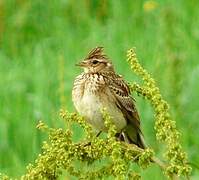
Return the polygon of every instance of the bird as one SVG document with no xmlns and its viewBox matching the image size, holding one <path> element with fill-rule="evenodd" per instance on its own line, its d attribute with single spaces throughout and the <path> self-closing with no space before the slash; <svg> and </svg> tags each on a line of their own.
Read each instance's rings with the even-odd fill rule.
<svg viewBox="0 0 199 180">
<path fill-rule="evenodd" d="M 89 124 L 96 130 L 100 133 L 103 132 L 108 132 L 104 122 L 102 110 L 104 107 L 112 119 L 117 131 L 116 136 L 119 140 L 131 144 L 135 144 L 140 148 L 145 149 L 146 147 L 144 140 L 143 134 L 141 130 L 140 122 L 140 118 L 137 110 L 135 106 L 135 101 L 131 94 L 129 86 L 124 80 L 122 76 L 116 73 L 112 62 L 104 52 L 104 47 L 96 47 L 90 51 L 86 58 L 85 58 L 80 62 L 76 65 L 81 67 L 84 71 L 79 75 L 75 78 L 72 91 L 72 100 L 76 110 L 80 115 L 84 117 Z"/>
</svg>

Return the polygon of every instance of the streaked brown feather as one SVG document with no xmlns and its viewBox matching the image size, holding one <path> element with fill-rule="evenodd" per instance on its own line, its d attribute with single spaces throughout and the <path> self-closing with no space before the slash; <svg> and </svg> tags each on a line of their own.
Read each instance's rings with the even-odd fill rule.
<svg viewBox="0 0 199 180">
<path fill-rule="evenodd" d="M 129 122 L 126 122 L 133 124 L 140 132 L 140 119 L 138 113 L 134 104 L 134 101 L 132 97 L 131 96 L 129 86 L 125 82 L 121 76 L 114 74 L 113 73 L 111 77 L 110 74 L 107 79 L 107 84 L 109 87 L 112 93 L 116 99 L 116 102 L 118 107 L 122 112 L 124 116 Z"/>
<path fill-rule="evenodd" d="M 103 47 L 97 47 L 91 50 L 86 58 L 87 59 L 95 59 L 93 58 L 98 59 L 107 59 L 107 57 L 103 52 Z"/>
</svg>

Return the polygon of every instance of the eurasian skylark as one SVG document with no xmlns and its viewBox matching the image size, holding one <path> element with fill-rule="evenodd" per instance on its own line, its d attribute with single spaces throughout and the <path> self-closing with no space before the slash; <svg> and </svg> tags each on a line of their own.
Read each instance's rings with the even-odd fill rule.
<svg viewBox="0 0 199 180">
<path fill-rule="evenodd" d="M 134 99 L 131 97 L 130 90 L 127 84 L 123 79 L 122 76 L 115 73 L 114 68 L 111 62 L 108 58 L 103 52 L 103 47 L 97 47 L 91 51 L 85 59 L 81 62 L 78 65 L 84 68 L 84 72 L 76 77 L 73 88 L 72 93 L 72 97 L 75 107 L 80 114 L 85 117 L 88 122 L 96 129 L 100 131 L 106 131 L 102 115 L 102 109 L 105 108 L 112 118 L 115 125 L 117 129 L 117 136 L 120 140 L 135 144 L 141 148 L 145 148 L 142 133 L 140 127 L 140 119 L 138 113 L 134 104 Z"/>
</svg>

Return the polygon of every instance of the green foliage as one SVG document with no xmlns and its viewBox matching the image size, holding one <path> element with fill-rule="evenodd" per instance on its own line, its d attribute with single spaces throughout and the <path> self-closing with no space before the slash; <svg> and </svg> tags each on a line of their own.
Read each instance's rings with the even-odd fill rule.
<svg viewBox="0 0 199 180">
<path fill-rule="evenodd" d="M 123 1 L 113 0 L 104 0 L 100 1 L 92 0 L 80 1 L 68 0 L 48 1 L 34 0 L 30 1 L 22 0 L 0 0 L 0 172 L 7 174 L 12 177 L 19 177 L 26 172 L 25 167 L 29 162 L 34 162 L 41 150 L 42 142 L 47 139 L 47 135 L 34 128 L 41 120 L 50 127 L 65 127 L 65 123 L 59 119 L 58 114 L 60 107 L 73 113 L 74 109 L 71 98 L 72 81 L 81 71 L 73 65 L 86 56 L 89 50 L 97 46 L 104 46 L 107 54 L 113 62 L 116 71 L 128 81 L 140 82 L 134 74 L 129 72 L 129 66 L 124 60 L 125 50 L 135 45 L 141 63 L 154 77 L 163 97 L 169 102 L 171 116 L 175 121 L 180 133 L 182 146 L 188 154 L 189 161 L 195 165 L 199 164 L 199 143 L 198 139 L 199 125 L 198 119 L 199 113 L 199 82 L 198 46 L 199 36 L 198 29 L 199 17 L 197 0 L 186 1 L 154 0 L 137 1 L 127 0 Z M 158 158 L 166 151 L 164 143 L 159 143 L 156 139 L 154 127 L 152 106 L 147 104 L 145 100 L 137 97 L 135 92 L 136 105 L 140 114 L 142 128 L 146 141 L 154 150 Z M 136 166 L 132 168 L 146 180 L 158 180 L 162 178 L 162 171 L 156 166 L 150 166 L 143 171 Z M 84 134 L 82 129 L 76 124 L 72 124 L 73 140 L 78 141 Z M 194 166 L 190 179 L 198 179 L 199 172 Z M 85 166 L 77 163 L 81 168 L 88 169 Z M 95 167 L 100 167 L 99 163 L 95 163 Z"/>
<path fill-rule="evenodd" d="M 30 164 L 27 167 L 27 173 L 20 178 L 26 180 L 33 179 L 56 179 L 61 175 L 64 170 L 71 175 L 77 177 L 80 179 L 91 179 L 102 178 L 112 176 L 119 180 L 128 178 L 131 179 L 139 179 L 140 177 L 137 173 L 133 172 L 129 165 L 133 162 L 135 162 L 142 168 L 147 168 L 151 162 L 157 163 L 154 159 L 154 150 L 147 148 L 143 150 L 134 145 L 119 141 L 115 137 L 116 129 L 110 117 L 104 108 L 103 112 L 105 125 L 108 130 L 107 135 L 105 139 L 96 136 L 91 127 L 85 122 L 83 118 L 74 113 L 71 113 L 61 110 L 60 115 L 68 125 L 68 129 L 66 130 L 59 128 L 58 129 L 50 128 L 41 121 L 37 126 L 38 129 L 48 132 L 49 142 L 43 141 L 42 154 L 39 154 L 34 165 Z M 174 123 L 171 119 L 168 110 L 168 104 L 163 99 L 154 81 L 147 72 L 138 62 L 134 51 L 132 48 L 128 53 L 128 61 L 130 62 L 132 69 L 144 80 L 144 85 L 142 88 L 137 84 L 131 85 L 131 88 L 148 99 L 154 108 L 155 112 L 155 128 L 157 132 L 157 139 L 166 143 L 167 147 L 167 151 L 166 154 L 169 161 L 168 164 L 163 167 L 161 167 L 171 179 L 175 175 L 179 176 L 183 175 L 187 177 L 189 176 L 191 169 L 187 162 L 186 154 L 182 149 L 178 141 L 179 139 L 179 134 Z M 91 167 L 95 161 L 104 159 L 105 158 L 109 159 L 109 162 L 105 165 L 98 169 L 83 171 L 77 169 L 74 162 L 78 160 Z M 70 128 L 71 123 L 77 122 L 84 130 L 86 134 L 85 139 L 78 143 L 72 141 L 72 132 Z M 1 176 L 5 179 L 9 177 L 6 176 Z"/>
<path fill-rule="evenodd" d="M 115 176 L 118 179 L 125 179 L 126 176 L 136 176 L 133 172 L 129 171 L 129 164 L 133 157 L 137 156 L 136 160 L 140 161 L 140 163 L 145 164 L 151 159 L 152 155 L 148 149 L 144 152 L 136 147 L 132 146 L 131 148 L 127 149 L 127 145 L 120 142 L 115 139 L 115 133 L 116 133 L 114 125 L 111 123 L 111 119 L 106 113 L 104 116 L 105 123 L 108 130 L 107 138 L 103 140 L 103 139 L 94 136 L 90 126 L 85 122 L 83 118 L 78 116 L 77 114 L 66 112 L 62 110 L 60 114 L 63 119 L 67 122 L 77 122 L 86 131 L 86 136 L 84 140 L 79 143 L 74 143 L 72 140 L 72 130 L 55 129 L 49 128 L 41 122 L 37 126 L 39 129 L 47 131 L 49 135 L 49 143 L 43 141 L 43 153 L 39 155 L 35 162 L 35 166 L 30 164 L 27 168 L 27 174 L 21 177 L 24 179 L 57 179 L 62 172 L 62 169 L 66 170 L 69 174 L 77 177 L 80 179 L 90 179 L 110 176 L 111 175 Z M 98 170 L 92 171 L 88 171 L 84 172 L 76 169 L 74 162 L 78 160 L 90 165 L 95 161 L 105 158 L 110 157 L 111 161 L 105 166 Z"/>
</svg>

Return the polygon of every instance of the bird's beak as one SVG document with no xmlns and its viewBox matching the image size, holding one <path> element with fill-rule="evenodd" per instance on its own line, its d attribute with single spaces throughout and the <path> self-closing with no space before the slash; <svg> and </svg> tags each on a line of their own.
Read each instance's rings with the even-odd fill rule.
<svg viewBox="0 0 199 180">
<path fill-rule="evenodd" d="M 74 65 L 77 65 L 75 66 L 86 67 L 87 65 L 88 64 L 84 61 L 82 61 L 80 62 Z"/>
</svg>

